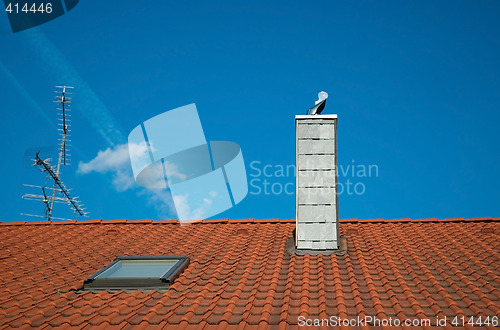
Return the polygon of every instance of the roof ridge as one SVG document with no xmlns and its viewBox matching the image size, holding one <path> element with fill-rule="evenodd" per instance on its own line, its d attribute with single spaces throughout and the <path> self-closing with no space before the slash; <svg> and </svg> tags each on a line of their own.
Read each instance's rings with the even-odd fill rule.
<svg viewBox="0 0 500 330">
<path fill-rule="evenodd" d="M 163 224 L 180 224 L 179 220 L 154 220 L 150 219 L 142 220 L 137 220 L 117 219 L 111 220 L 94 219 L 90 220 L 76 220 L 54 221 L 43 221 L 29 222 L 25 221 L 9 222 L 0 222 L 0 226 L 4 226 L 11 225 L 15 226 L 26 225 L 68 225 L 72 224 L 77 225 L 100 224 Z"/>
<path fill-rule="evenodd" d="M 445 218 L 441 219 L 433 218 L 426 218 L 412 219 L 408 218 L 388 219 L 379 218 L 375 219 L 359 219 L 355 218 L 351 219 L 340 219 L 339 221 L 342 223 L 401 223 L 410 222 L 414 223 L 427 222 L 488 222 L 492 221 L 495 222 L 500 221 L 500 218 L 485 217 L 469 218 L 457 217 L 459 218 Z"/>
<path fill-rule="evenodd" d="M 9 222 L 0 222 L 0 226 L 42 225 L 74 225 L 97 224 L 171 224 L 178 225 L 182 223 L 178 220 L 154 220 L 150 219 L 144 220 L 130 220 L 122 219 L 110 220 L 95 219 L 91 220 L 48 221 L 29 222 L 25 221 Z M 414 223 L 423 222 L 500 222 L 500 218 L 487 217 L 467 218 L 460 217 L 458 218 L 445 218 L 443 219 L 431 218 L 409 219 L 411 218 L 387 219 L 380 218 L 372 219 L 359 219 L 355 218 L 345 219 L 340 219 L 339 222 L 344 223 L 403 223 L 410 222 Z M 215 224 L 228 223 L 232 224 L 243 223 L 292 223 L 296 221 L 295 219 L 279 219 L 275 218 L 267 219 L 258 219 L 249 218 L 245 219 L 225 219 L 201 220 L 193 221 L 192 224 Z"/>
</svg>

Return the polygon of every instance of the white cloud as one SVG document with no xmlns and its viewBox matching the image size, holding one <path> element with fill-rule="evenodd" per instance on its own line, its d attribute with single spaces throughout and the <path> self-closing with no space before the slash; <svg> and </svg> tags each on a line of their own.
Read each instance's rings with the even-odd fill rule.
<svg viewBox="0 0 500 330">
<path fill-rule="evenodd" d="M 189 202 L 189 194 L 184 195 L 172 196 L 178 216 L 180 221 L 189 220 L 200 220 L 205 219 L 210 216 L 210 210 L 213 203 L 213 199 L 207 198 L 203 198 L 203 203 L 194 207 Z M 210 197 L 214 198 L 217 196 L 217 192 L 213 191 L 209 192 Z"/>
<path fill-rule="evenodd" d="M 133 166 L 130 160 L 131 158 L 136 162 L 142 160 L 145 166 L 138 165 L 138 168 L 145 168 L 150 160 L 147 145 L 143 144 L 124 144 L 102 150 L 98 152 L 96 157 L 88 162 L 84 162 L 80 161 L 77 171 L 78 174 L 88 174 L 92 173 L 107 174 L 111 175 L 113 187 L 116 191 L 121 192 L 138 188 L 134 178 Z M 136 192 L 140 196 L 145 196 L 147 199 L 147 204 L 155 208 L 159 218 L 166 219 L 178 217 L 181 220 L 186 219 L 205 219 L 211 207 L 213 202 L 211 198 L 215 198 L 218 194 L 212 190 L 209 194 L 210 198 L 204 198 L 202 204 L 194 208 L 189 205 L 188 195 L 173 196 L 165 189 L 145 189 L 141 188 Z M 176 165 L 165 160 L 164 167 L 168 178 L 176 178 L 182 180 L 186 180 L 187 176 L 179 171 Z M 148 187 L 154 187 L 153 183 L 159 179 L 165 184 L 163 173 L 160 178 L 152 177 L 148 178 L 147 176 L 138 183 L 149 182 Z M 154 174 L 159 172 L 151 171 Z"/>
<path fill-rule="evenodd" d="M 135 187 L 135 182 L 132 171 L 129 158 L 129 153 L 127 144 L 123 144 L 114 147 L 99 151 L 96 157 L 87 163 L 80 161 L 78 166 L 77 173 L 80 174 L 88 174 L 94 172 L 102 174 L 111 173 L 113 187 L 118 191 L 125 191 Z"/>
<path fill-rule="evenodd" d="M 77 171 L 78 174 L 88 174 L 92 173 L 107 174 L 111 174 L 113 188 L 117 191 L 120 192 L 138 188 L 137 195 L 146 197 L 148 206 L 152 206 L 160 219 L 169 219 L 176 218 L 176 211 L 170 194 L 167 190 L 149 189 L 144 189 L 138 186 L 135 182 L 130 160 L 130 155 L 139 159 L 144 152 L 148 153 L 146 145 L 131 145 L 129 155 L 129 144 L 122 144 L 114 147 L 99 151 L 96 157 L 88 162 L 80 162 Z M 176 175 L 181 175 L 169 167 L 171 174 Z"/>
<path fill-rule="evenodd" d="M 155 210 L 157 214 L 160 219 L 173 219 L 177 217 L 176 209 L 171 196 L 170 192 L 166 190 L 150 189 L 141 189 L 138 193 L 138 195 L 147 197 L 147 205 L 152 206 Z"/>
<path fill-rule="evenodd" d="M 114 188 L 118 191 L 125 191 L 135 187 L 134 172 L 137 177 L 138 173 L 150 164 L 149 150 L 145 142 L 140 144 L 124 144 L 103 150 L 99 151 L 96 157 L 87 163 L 80 161 L 77 172 L 79 174 L 86 174 L 94 172 L 102 174 L 111 173 L 113 178 L 112 181 Z M 141 176 L 141 180 L 136 183 L 143 184 L 148 188 L 153 188 L 166 187 L 163 171 L 163 166 L 161 162 L 157 162 L 151 166 L 159 168 L 157 171 L 149 171 L 145 176 Z M 176 178 L 182 180 L 186 180 L 187 176 L 179 171 L 177 166 L 165 160 L 164 167 L 168 179 Z M 129 160 L 133 158 L 135 166 Z"/>
</svg>

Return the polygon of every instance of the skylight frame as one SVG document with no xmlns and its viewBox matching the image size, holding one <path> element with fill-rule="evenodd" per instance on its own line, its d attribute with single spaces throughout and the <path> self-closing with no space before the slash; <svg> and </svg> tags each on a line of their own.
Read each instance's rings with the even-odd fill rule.
<svg viewBox="0 0 500 330">
<path fill-rule="evenodd" d="M 88 278 L 84 282 L 84 290 L 129 290 L 133 289 L 142 290 L 169 289 L 169 287 L 174 281 L 189 265 L 189 257 L 178 255 L 162 255 L 160 256 L 118 256 L 109 264 Z M 126 260 L 131 261 L 135 260 L 139 261 L 156 260 L 173 260 L 177 261 L 167 272 L 160 277 L 134 277 L 100 278 L 99 276 L 121 262 Z"/>
</svg>

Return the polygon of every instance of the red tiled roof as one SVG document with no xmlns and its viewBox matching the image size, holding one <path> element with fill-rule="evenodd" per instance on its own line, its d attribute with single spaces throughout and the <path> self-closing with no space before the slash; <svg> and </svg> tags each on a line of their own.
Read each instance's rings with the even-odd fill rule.
<svg viewBox="0 0 500 330">
<path fill-rule="evenodd" d="M 288 254 L 286 244 L 295 227 L 295 220 L 236 220 L 204 221 L 182 227 L 177 221 L 105 221 L 97 220 L 72 222 L 0 223 L 0 328 L 60 327 L 150 327 L 179 329 L 246 328 L 267 328 L 271 325 L 281 329 L 298 324 L 300 315 L 303 319 L 350 318 L 370 316 L 382 319 L 430 319 L 460 316 L 500 317 L 500 218 L 461 219 L 447 219 L 341 220 L 340 233 L 348 237 L 348 252 L 344 255 L 317 256 Z M 168 291 L 98 292 L 81 291 L 83 280 L 108 264 L 118 255 L 170 255 L 189 255 L 191 264 L 176 280 Z"/>
</svg>

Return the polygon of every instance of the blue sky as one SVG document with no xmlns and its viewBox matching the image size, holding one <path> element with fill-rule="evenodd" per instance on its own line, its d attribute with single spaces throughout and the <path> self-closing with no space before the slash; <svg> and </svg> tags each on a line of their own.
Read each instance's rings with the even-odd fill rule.
<svg viewBox="0 0 500 330">
<path fill-rule="evenodd" d="M 123 157 L 123 146 L 130 131 L 142 122 L 162 112 L 195 102 L 207 140 L 233 141 L 241 146 L 250 184 L 248 196 L 239 204 L 214 218 L 295 218 L 294 172 L 279 171 L 295 163 L 295 139 L 294 116 L 305 112 L 312 105 L 319 91 L 326 90 L 330 96 L 324 113 L 338 113 L 338 158 L 341 169 L 340 183 L 346 188 L 339 198 L 340 218 L 403 218 L 499 216 L 500 186 L 499 120 L 500 96 L 500 3 L 496 1 L 441 1 L 437 2 L 405 1 L 319 1 L 308 3 L 303 1 L 179 2 L 157 0 L 144 2 L 128 1 L 81 2 L 67 14 L 36 28 L 12 34 L 5 11 L 0 14 L 0 93 L 2 117 L 0 128 L 5 156 L 0 164 L 3 177 L 3 206 L 0 221 L 35 220 L 20 216 L 21 212 L 41 214 L 42 205 L 20 199 L 28 190 L 22 183 L 43 184 L 43 176 L 26 161 L 36 148 L 57 145 L 55 106 L 52 102 L 54 85 L 75 85 L 73 121 L 73 166 L 63 168 L 61 177 L 88 208 L 90 218 L 115 219 L 174 219 L 176 215 L 167 196 L 159 197 L 129 182 L 130 165 Z M 53 211 L 56 216 L 70 217 L 62 204 Z M 94 164 L 93 170 L 83 171 L 80 164 Z M 372 174 L 358 172 L 372 164 Z"/>
</svg>

